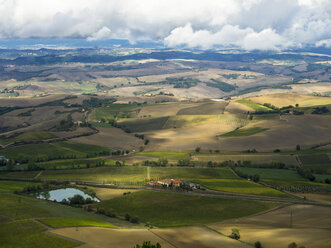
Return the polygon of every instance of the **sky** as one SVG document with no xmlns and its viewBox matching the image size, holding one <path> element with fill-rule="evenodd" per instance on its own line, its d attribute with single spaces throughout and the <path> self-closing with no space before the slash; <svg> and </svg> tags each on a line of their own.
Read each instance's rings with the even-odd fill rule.
<svg viewBox="0 0 331 248">
<path fill-rule="evenodd" d="M 210 49 L 221 47 L 234 47 L 246 50 L 281 50 L 291 48 L 303 48 L 307 46 L 326 47 L 331 47 L 331 0 L 115 0 L 0 0 L 0 40 L 35 39 L 83 39 L 89 42 L 112 39 L 128 39 L 132 45 L 140 41 L 152 41 L 160 43 L 169 48 L 187 48 Z"/>
</svg>

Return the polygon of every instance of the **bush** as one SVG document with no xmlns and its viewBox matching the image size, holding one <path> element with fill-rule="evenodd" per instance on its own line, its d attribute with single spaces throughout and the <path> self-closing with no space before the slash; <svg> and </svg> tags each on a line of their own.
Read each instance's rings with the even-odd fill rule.
<svg viewBox="0 0 331 248">
<path fill-rule="evenodd" d="M 240 239 L 240 233 L 238 228 L 232 228 L 232 232 L 231 235 L 229 235 L 230 238 L 238 240 Z"/>
<path fill-rule="evenodd" d="M 131 216 L 129 214 L 125 214 L 125 219 L 126 221 L 130 221 L 131 220 Z"/>
<path fill-rule="evenodd" d="M 134 224 L 139 223 L 139 219 L 136 217 L 132 217 L 130 220 L 131 223 L 136 223 Z"/>
<path fill-rule="evenodd" d="M 151 241 L 146 242 L 148 241 L 144 241 L 142 245 L 143 246 L 141 246 L 137 244 L 134 248 L 161 248 L 161 245 L 158 243 L 157 243 L 154 245 L 149 242 Z"/>
<path fill-rule="evenodd" d="M 262 245 L 260 241 L 256 241 L 254 245 L 255 248 L 262 248 Z"/>
</svg>

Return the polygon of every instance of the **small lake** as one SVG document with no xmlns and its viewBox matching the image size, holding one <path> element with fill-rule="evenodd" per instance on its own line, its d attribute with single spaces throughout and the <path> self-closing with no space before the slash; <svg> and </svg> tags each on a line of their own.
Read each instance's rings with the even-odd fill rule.
<svg viewBox="0 0 331 248">
<path fill-rule="evenodd" d="M 63 189 L 58 189 L 40 193 L 36 196 L 39 199 L 55 201 L 60 202 L 65 199 L 68 200 L 72 197 L 76 195 L 80 195 L 85 199 L 90 198 L 94 201 L 98 202 L 101 201 L 97 198 L 89 195 L 78 189 L 74 188 L 65 188 Z"/>
</svg>

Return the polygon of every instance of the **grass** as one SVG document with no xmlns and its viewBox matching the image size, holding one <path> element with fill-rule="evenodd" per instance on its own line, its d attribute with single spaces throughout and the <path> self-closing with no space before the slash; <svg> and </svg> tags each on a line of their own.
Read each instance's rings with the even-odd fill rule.
<svg viewBox="0 0 331 248">
<path fill-rule="evenodd" d="M 102 119 L 111 119 L 115 117 L 124 118 L 130 118 L 135 116 L 136 115 L 136 111 L 135 110 L 137 109 L 138 105 L 123 104 L 111 104 L 107 107 L 104 107 L 96 108 L 93 110 L 89 116 L 89 120 L 94 120 L 99 121 Z"/>
<path fill-rule="evenodd" d="M 103 183 L 126 184 L 143 184 L 150 180 L 164 178 L 193 179 L 220 178 L 238 178 L 227 168 L 204 168 L 166 167 L 150 167 L 148 176 L 148 167 L 142 166 L 125 166 L 123 167 L 103 167 L 74 170 L 56 170 L 44 171 L 39 178 L 44 179 L 76 180 L 81 181 L 85 181 Z"/>
<path fill-rule="evenodd" d="M 136 154 L 150 157 L 155 158 L 160 158 L 175 159 L 179 160 L 180 159 L 187 159 L 188 157 L 188 153 L 186 152 L 140 152 Z"/>
<path fill-rule="evenodd" d="M 235 101 L 239 103 L 240 103 L 249 107 L 255 110 L 256 111 L 269 111 L 273 110 L 267 107 L 252 101 L 250 100 L 242 99 L 240 100 Z"/>
<path fill-rule="evenodd" d="M 222 179 L 234 179 L 239 178 L 228 168 L 203 168 L 195 167 L 191 168 L 179 167 L 164 167 L 166 168 L 158 167 L 152 167 L 150 171 L 151 178 L 156 179 L 168 178 L 185 179 L 189 180 L 194 179 L 215 179 L 213 178 Z"/>
<path fill-rule="evenodd" d="M 78 158 L 86 157 L 86 155 L 94 155 L 100 152 L 105 151 L 112 151 L 108 148 L 92 145 L 81 144 L 70 142 L 57 142 L 55 143 L 28 144 L 20 146 L 12 147 L 1 150 L 1 155 L 6 156 L 7 158 L 19 160 L 25 159 L 30 160 L 55 158 L 59 159 L 61 157 L 70 157 L 74 156 Z"/>
<path fill-rule="evenodd" d="M 159 130 L 163 128 L 168 119 L 168 117 L 160 117 L 158 118 L 145 118 L 141 119 L 127 120 L 119 122 L 120 127 L 125 130 L 129 130 L 132 132 L 142 132 L 154 130 Z"/>
<path fill-rule="evenodd" d="M 306 181 L 306 179 L 302 178 L 297 172 L 293 170 L 279 169 L 275 169 L 257 168 L 248 168 L 240 167 L 235 169 L 239 171 L 249 175 L 255 175 L 255 174 L 259 175 L 261 179 L 270 179 L 277 180 L 279 179 L 291 181 L 296 181 L 300 180 L 302 181 Z"/>
<path fill-rule="evenodd" d="M 304 166 L 307 165 L 323 164 L 327 165 L 331 165 L 331 161 L 328 156 L 327 154 L 302 154 L 304 155 L 299 155 L 300 159 Z"/>
<path fill-rule="evenodd" d="M 239 179 L 200 179 L 198 180 L 194 180 L 194 182 L 198 183 L 203 186 L 209 189 L 228 192 L 235 193 L 247 194 L 260 195 L 276 197 L 288 197 L 288 195 L 284 193 L 274 189 L 266 187 L 261 185 L 247 180 Z"/>
<path fill-rule="evenodd" d="M 85 226 L 102 227 L 106 227 L 115 228 L 115 226 L 110 224 L 106 222 L 93 219 L 83 218 L 44 218 L 40 219 L 37 219 L 41 222 L 51 227 L 56 228 L 64 227 L 81 226 Z"/>
<path fill-rule="evenodd" d="M 14 142 L 25 141 L 35 141 L 51 139 L 56 137 L 55 135 L 47 132 L 41 131 L 38 131 L 34 132 L 29 132 L 21 134 L 12 138 L 0 140 L 0 143 L 4 145 L 9 144 Z"/>
<path fill-rule="evenodd" d="M 46 231 L 46 228 L 32 220 L 25 220 L 23 221 L 18 221 L 6 223 L 0 225 L 0 238 L 1 242 L 0 246 L 3 248 L 14 248 L 18 247 L 23 248 L 31 248 L 29 247 L 37 248 L 41 248 L 45 247 L 52 248 L 68 248 L 73 247 L 78 245 L 77 243 L 54 236 L 43 233 L 43 231 Z"/>
<path fill-rule="evenodd" d="M 314 174 L 315 177 L 317 182 L 324 182 L 325 180 L 326 179 L 330 179 L 331 181 L 331 175 L 329 174 Z"/>
<path fill-rule="evenodd" d="M 261 153 L 250 154 L 246 153 L 233 153 L 228 154 L 218 153 L 220 154 L 215 153 L 211 154 L 210 153 L 204 154 L 205 153 L 194 154 L 194 161 L 197 160 L 197 161 L 206 162 L 210 161 L 217 162 L 230 161 L 228 160 L 237 161 L 251 161 L 253 165 L 261 165 L 265 166 L 269 165 L 272 166 L 272 162 L 282 162 L 286 164 L 287 165 L 297 165 L 297 161 L 296 161 L 295 157 L 288 154 L 277 154 L 273 153 L 269 154 Z"/>
<path fill-rule="evenodd" d="M 23 189 L 24 187 L 32 185 L 39 185 L 39 183 L 24 182 L 18 181 L 14 181 L 0 180 L 0 193 L 6 192 L 10 192 L 19 191 Z"/>
<path fill-rule="evenodd" d="M 39 208 L 34 205 L 35 201 L 39 201 L 36 199 L 32 198 L 13 194 L 5 193 L 1 193 L 0 196 L 0 215 L 3 215 L 16 220 L 32 218 L 38 217 L 39 218 L 48 217 L 52 217 L 53 215 L 51 214 L 46 210 Z"/>
<path fill-rule="evenodd" d="M 142 221 L 160 227 L 169 227 L 191 225 L 196 225 L 220 221 L 233 218 L 237 218 L 256 213 L 278 206 L 276 203 L 245 200 L 216 198 L 199 196 L 194 196 L 172 193 L 145 191 L 140 191 L 128 195 L 101 202 L 95 205 L 106 209 L 110 209 L 121 215 L 128 214 L 137 217 Z"/>
<path fill-rule="evenodd" d="M 256 127 L 258 128 L 243 129 L 239 129 L 223 134 L 219 136 L 222 137 L 233 137 L 244 136 L 248 136 L 256 134 L 268 130 L 268 128 L 260 128 Z"/>
<path fill-rule="evenodd" d="M 115 161 L 103 158 L 89 158 L 85 159 L 71 159 L 57 160 L 45 162 L 37 163 L 38 167 L 41 167 L 45 169 L 72 169 L 85 168 L 94 167 L 99 163 L 104 163 L 104 165 L 109 166 L 115 165 Z"/>
<path fill-rule="evenodd" d="M 102 183 L 141 185 L 153 179 L 167 178 L 188 179 L 232 179 L 239 178 L 228 168 L 217 168 L 185 167 L 156 167 L 134 166 L 124 166 L 120 167 L 97 167 L 86 169 L 48 170 L 42 171 L 38 178 L 39 179 L 45 179 L 49 180 L 52 179 L 65 180 L 82 181 Z M 10 173 L 2 173 L 2 177 L 25 177 L 25 172 L 12 172 Z M 36 173 L 29 176 L 31 177 L 37 176 L 38 172 L 35 172 Z"/>
</svg>

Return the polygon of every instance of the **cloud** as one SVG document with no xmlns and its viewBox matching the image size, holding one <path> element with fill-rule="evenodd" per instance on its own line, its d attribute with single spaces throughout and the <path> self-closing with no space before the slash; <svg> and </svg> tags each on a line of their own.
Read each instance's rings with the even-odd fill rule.
<svg viewBox="0 0 331 248">
<path fill-rule="evenodd" d="M 100 40 L 109 39 L 111 38 L 111 31 L 110 29 L 106 27 L 102 27 L 100 30 L 92 34 L 91 36 L 87 37 L 87 40 L 90 41 Z"/>
<path fill-rule="evenodd" d="M 0 39 L 53 38 L 82 38 L 90 41 L 111 38 L 127 39 L 133 43 L 140 40 L 151 40 L 161 42 L 170 47 L 180 46 L 195 47 L 206 49 L 218 46 L 236 46 L 249 50 L 254 49 L 271 50 L 295 46 L 316 45 L 325 40 L 331 39 L 331 7 L 330 0 L 229 0 L 225 1 L 207 0 L 120 0 L 59 0 L 55 1 L 35 0 L 0 0 Z"/>
</svg>

